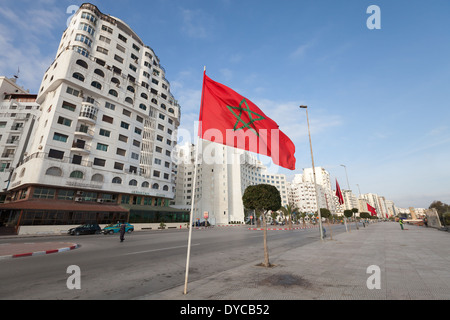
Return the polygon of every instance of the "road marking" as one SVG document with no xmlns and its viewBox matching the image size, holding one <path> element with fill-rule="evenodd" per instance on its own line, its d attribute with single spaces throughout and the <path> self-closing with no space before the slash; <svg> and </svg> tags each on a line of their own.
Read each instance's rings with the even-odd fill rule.
<svg viewBox="0 0 450 320">
<path fill-rule="evenodd" d="M 175 249 L 183 248 L 187 248 L 187 245 L 183 246 L 181 246 L 165 248 L 151 250 L 136 252 L 124 254 L 127 255 L 132 255 L 136 254 L 147 253 L 161 251 Z M 199 244 L 192 244 L 191 247 L 201 245 Z"/>
</svg>

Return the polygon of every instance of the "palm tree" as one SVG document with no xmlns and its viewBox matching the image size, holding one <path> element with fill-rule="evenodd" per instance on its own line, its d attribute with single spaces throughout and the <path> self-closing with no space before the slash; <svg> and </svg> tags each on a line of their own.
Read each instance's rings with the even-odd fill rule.
<svg viewBox="0 0 450 320">
<path fill-rule="evenodd" d="M 299 210 L 295 205 L 289 204 L 284 207 L 281 207 L 280 209 L 283 213 L 285 217 L 288 217 L 289 221 L 289 228 L 292 228 L 292 216 L 294 213 L 299 211 Z"/>
</svg>

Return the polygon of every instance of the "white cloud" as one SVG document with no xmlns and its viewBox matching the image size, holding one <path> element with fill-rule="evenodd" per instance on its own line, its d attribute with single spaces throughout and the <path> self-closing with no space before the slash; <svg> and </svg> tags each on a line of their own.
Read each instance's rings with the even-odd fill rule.
<svg viewBox="0 0 450 320">
<path fill-rule="evenodd" d="M 187 35 L 192 38 L 207 38 L 209 34 L 209 28 L 206 27 L 205 23 L 207 24 L 210 19 L 200 10 L 181 9 L 182 21 L 183 22 L 182 29 L 183 33 Z"/>
<path fill-rule="evenodd" d="M 65 27 L 65 22 L 67 18 L 64 11 L 52 6 L 53 0 L 41 0 L 22 3 L 20 12 L 14 8 L 12 4 L 6 4 L 0 8 L 0 16 L 1 20 L 0 27 L 0 74 L 10 78 L 20 69 L 19 79 L 18 84 L 23 86 L 32 92 L 37 93 L 43 76 L 46 70 L 50 65 L 54 58 L 55 51 L 59 41 L 60 33 L 55 30 L 59 27 Z"/>
</svg>

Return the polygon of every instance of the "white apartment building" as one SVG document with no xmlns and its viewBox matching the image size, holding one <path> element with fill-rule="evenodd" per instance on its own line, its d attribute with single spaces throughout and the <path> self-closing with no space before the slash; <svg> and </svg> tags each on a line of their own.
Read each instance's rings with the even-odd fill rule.
<svg viewBox="0 0 450 320">
<path fill-rule="evenodd" d="M 170 91 L 170 83 L 165 77 L 165 71 L 152 48 L 146 46 L 136 33 L 122 20 L 102 13 L 95 5 L 85 3 L 80 7 L 62 36 L 55 60 L 44 74 L 37 99 L 41 111 L 28 153 L 11 178 L 10 189 L 15 199 L 29 200 L 19 205 L 11 205 L 4 210 L 25 210 L 24 222 L 28 224 L 57 223 L 79 223 L 85 220 L 104 222 L 112 220 L 125 220 L 133 217 L 132 206 L 167 208 L 175 193 L 172 159 L 172 152 L 176 142 L 175 132 L 180 122 L 180 107 Z M 36 201 L 48 203 L 40 208 L 58 213 L 45 223 L 35 218 Z M 139 209 L 138 220 L 142 222 L 155 221 L 154 210 Z M 70 204 L 78 219 L 66 213 Z M 93 204 L 106 204 L 101 207 Z"/>
<path fill-rule="evenodd" d="M 309 214 L 313 214 L 317 212 L 316 197 L 316 191 L 313 182 L 304 181 L 302 174 L 298 174 L 294 176 L 293 181 L 288 184 L 288 191 L 289 197 L 288 199 L 289 203 L 293 204 L 300 209 L 301 212 L 304 212 Z"/>
<path fill-rule="evenodd" d="M 193 222 L 203 222 L 206 212 L 208 221 L 214 225 L 225 225 L 231 222 L 244 222 L 244 210 L 242 201 L 241 160 L 242 151 L 219 144 L 214 143 L 207 141 L 202 141 L 197 170 L 196 185 L 194 191 L 194 177 L 195 173 L 194 168 L 196 149 L 194 145 L 178 147 L 176 151 L 177 158 L 176 179 L 176 190 L 175 199 L 172 203 L 175 208 L 191 210 L 192 200 L 194 202 Z"/>
<path fill-rule="evenodd" d="M 252 185 L 265 184 L 273 185 L 279 190 L 283 206 L 288 204 L 287 184 L 285 175 L 267 173 L 266 169 L 256 157 L 245 151 L 206 141 L 202 141 L 197 171 L 195 195 L 194 194 L 194 164 L 196 148 L 194 145 L 184 146 L 178 146 L 176 152 L 178 161 L 176 180 L 176 190 L 175 199 L 172 203 L 175 208 L 191 210 L 192 198 L 195 197 L 194 209 L 194 221 L 204 222 L 204 213 L 208 212 L 208 221 L 214 225 L 227 224 L 231 222 L 243 222 L 245 217 L 242 197 L 247 187 Z"/>
<path fill-rule="evenodd" d="M 362 194 L 361 197 L 367 203 L 371 206 L 376 209 L 377 215 L 380 218 L 385 218 L 390 215 L 387 207 L 385 198 L 376 194 L 370 193 L 366 193 L 368 194 Z M 367 205 L 360 201 L 360 205 L 362 206 L 360 209 L 361 213 L 363 211 L 368 212 Z"/>
<path fill-rule="evenodd" d="M 37 95 L 31 94 L 17 84 L 17 78 L 12 78 L 0 77 L 0 187 L 0 203 L 6 202 L 7 196 L 7 191 L 9 188 L 11 179 L 15 169 L 27 154 L 27 149 L 30 141 L 34 135 L 36 124 L 37 115 L 39 114 L 39 106 L 36 102 Z"/>
<path fill-rule="evenodd" d="M 302 175 L 296 175 L 294 179 L 290 185 L 291 189 L 290 193 L 293 203 L 301 209 L 308 213 L 313 213 L 317 212 L 317 204 L 314 185 L 314 177 L 312 168 L 305 168 Z M 336 213 L 336 204 L 335 195 L 331 187 L 330 176 L 328 172 L 323 167 L 315 167 L 318 200 L 319 202 L 319 208 L 324 208 L 329 209 L 332 213 Z"/>
</svg>

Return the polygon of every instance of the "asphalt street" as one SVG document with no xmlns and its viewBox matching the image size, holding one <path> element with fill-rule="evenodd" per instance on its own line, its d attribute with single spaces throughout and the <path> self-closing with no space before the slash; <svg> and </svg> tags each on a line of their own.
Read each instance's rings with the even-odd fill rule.
<svg viewBox="0 0 450 320">
<path fill-rule="evenodd" d="M 23 299 L 68 300 L 74 299 L 85 300 L 128 300 L 154 294 L 182 285 L 185 279 L 188 230 L 166 230 L 138 232 L 127 234 L 124 242 L 120 243 L 118 236 L 93 235 L 75 237 L 64 236 L 0 239 L 0 244 L 25 242 L 72 241 L 80 246 L 75 250 L 56 254 L 5 260 L 0 260 L 0 299 L 19 300 Z M 244 226 L 193 230 L 189 280 L 196 281 L 253 261 L 263 261 L 263 232 L 253 231 Z M 318 228 L 310 229 L 282 231 L 268 231 L 268 243 L 270 256 L 274 257 L 287 251 L 313 242 L 320 241 Z M 79 266 L 81 290 L 70 290 L 67 286 L 68 278 L 72 275 L 67 271 L 70 266 Z M 333 225 L 333 236 L 346 231 L 344 225 Z"/>
</svg>

